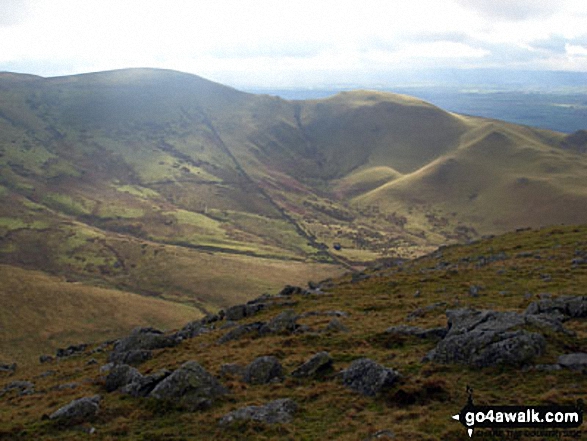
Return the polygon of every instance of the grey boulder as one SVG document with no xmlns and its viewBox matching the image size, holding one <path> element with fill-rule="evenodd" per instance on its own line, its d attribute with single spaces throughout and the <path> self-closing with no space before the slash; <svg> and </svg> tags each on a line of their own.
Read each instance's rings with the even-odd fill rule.
<svg viewBox="0 0 587 441">
<path fill-rule="evenodd" d="M 98 395 L 90 397 L 85 397 L 77 399 L 62 407 L 49 416 L 50 420 L 54 420 L 71 425 L 80 424 L 88 421 L 95 417 L 95 416 L 99 410 L 99 404 L 102 398 Z"/>
<path fill-rule="evenodd" d="M 387 368 L 367 358 L 363 358 L 354 361 L 343 373 L 343 384 L 353 390 L 364 395 L 374 397 L 392 387 L 400 377 L 399 373 L 393 369 Z"/>
<path fill-rule="evenodd" d="M 291 422 L 297 409 L 296 403 L 290 399 L 279 399 L 262 406 L 249 406 L 241 408 L 229 413 L 222 418 L 219 423 L 222 426 L 227 426 L 237 421 L 246 421 L 251 420 L 270 424 Z"/>
</svg>

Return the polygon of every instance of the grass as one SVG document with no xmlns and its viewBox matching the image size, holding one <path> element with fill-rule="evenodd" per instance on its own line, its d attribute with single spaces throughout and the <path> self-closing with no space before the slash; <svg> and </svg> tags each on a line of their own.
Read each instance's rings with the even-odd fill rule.
<svg viewBox="0 0 587 441">
<path fill-rule="evenodd" d="M 2 383 L 19 379 L 34 380 L 36 388 L 47 393 L 19 397 L 13 394 L 0 398 L 0 433 L 9 437 L 34 437 L 40 439 L 73 439 L 80 434 L 74 429 L 61 429 L 39 418 L 77 397 L 102 393 L 101 413 L 91 424 L 102 439 L 161 439 L 179 437 L 190 439 L 334 439 L 349 440 L 364 439 L 380 430 L 392 430 L 397 439 L 435 440 L 468 440 L 465 430 L 449 417 L 461 409 L 467 400 L 466 385 L 473 387 L 475 403 L 491 405 L 572 404 L 584 395 L 587 380 L 571 371 L 541 372 L 508 367 L 474 369 L 463 366 L 424 363 L 420 360 L 434 346 L 434 342 L 417 339 L 390 339 L 384 332 L 388 327 L 401 324 L 429 327 L 446 324 L 445 309 L 469 307 L 522 311 L 544 291 L 555 297 L 562 295 L 582 295 L 587 276 L 586 268 L 570 266 L 576 250 L 585 250 L 587 246 L 587 226 L 549 228 L 516 232 L 462 246 L 449 246 L 425 257 L 400 265 L 366 270 L 367 279 L 354 283 L 350 275 L 337 279 L 324 295 L 294 296 L 288 306 L 275 305 L 243 322 L 269 320 L 287 307 L 298 312 L 339 310 L 349 314 L 339 319 L 350 331 L 346 333 L 321 333 L 332 317 L 315 315 L 299 320 L 299 324 L 309 326 L 310 333 L 249 337 L 219 345 L 216 340 L 227 331 L 219 329 L 184 342 L 178 347 L 157 351 L 156 356 L 138 368 L 143 373 L 176 368 L 188 360 L 196 360 L 217 377 L 223 363 L 249 364 L 256 356 L 274 355 L 289 373 L 316 352 L 326 350 L 334 357 L 334 371 L 316 379 L 298 379 L 288 376 L 283 383 L 255 386 L 248 385 L 235 378 L 220 378 L 231 393 L 205 412 L 185 412 L 173 408 L 165 409 L 146 400 L 130 398 L 118 393 L 104 393 L 98 370 L 108 354 L 90 354 L 51 365 L 25 365 Z M 376 398 L 363 397 L 345 388 L 337 374 L 359 357 L 367 357 L 399 371 L 403 377 L 390 391 Z M 221 429 L 216 423 L 226 413 L 246 405 L 258 405 L 284 396 L 294 399 L 299 408 L 292 423 L 281 425 L 244 423 Z M 587 329 L 583 318 L 564 323 L 577 333 L 576 338 L 549 333 L 547 351 L 536 363 L 553 363 L 562 352 L 587 350 Z M 415 310 L 437 302 L 445 303 L 408 323 L 407 316 Z M 55 386 L 74 381 L 80 384 L 76 389 L 55 390 Z M 468 296 L 468 288 L 473 283 L 482 287 L 478 297 Z M 538 276 L 546 270 L 553 279 L 547 283 Z M 53 376 L 39 377 L 40 372 L 49 369 L 57 371 Z M 88 357 L 97 358 L 97 366 L 86 366 Z"/>
</svg>

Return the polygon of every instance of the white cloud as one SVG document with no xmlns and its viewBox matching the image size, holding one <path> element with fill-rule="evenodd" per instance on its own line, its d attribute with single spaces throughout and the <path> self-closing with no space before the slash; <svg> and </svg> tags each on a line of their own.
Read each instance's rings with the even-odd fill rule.
<svg viewBox="0 0 587 441">
<path fill-rule="evenodd" d="M 586 37 L 587 3 L 582 0 L 537 1 L 485 0 L 413 0 L 404 2 L 339 0 L 280 2 L 272 0 L 209 0 L 195 1 L 83 0 L 1 0 L 0 12 L 14 18 L 0 22 L 0 70 L 21 65 L 47 75 L 136 66 L 170 67 L 220 79 L 229 77 L 248 78 L 258 81 L 301 78 L 321 80 L 329 76 L 335 78 L 368 76 L 370 72 L 402 66 L 490 66 L 509 67 L 521 59 L 525 67 L 540 68 L 554 63 L 554 55 L 547 48 L 551 40 L 560 48 L 570 45 L 563 56 L 573 58 L 582 57 L 577 42 Z M 576 68 L 583 64 L 566 62 L 560 66 Z"/>
</svg>

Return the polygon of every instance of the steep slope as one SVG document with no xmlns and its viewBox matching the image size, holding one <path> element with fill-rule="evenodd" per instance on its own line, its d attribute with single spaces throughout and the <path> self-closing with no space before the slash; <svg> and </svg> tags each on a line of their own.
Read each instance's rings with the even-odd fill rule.
<svg viewBox="0 0 587 441">
<path fill-rule="evenodd" d="M 320 291 L 285 290 L 281 295 L 261 298 L 248 306 L 264 305 L 243 318 L 238 307 L 227 313 L 227 318 L 214 317 L 185 327 L 180 335 L 194 335 L 171 347 L 152 350 L 152 358 L 136 366 L 138 374 L 124 368 L 109 371 L 105 366 L 113 346 L 106 346 L 106 353 L 92 353 L 93 347 L 78 355 L 47 364 L 24 367 L 0 375 L 0 437 L 17 440 L 22 439 L 58 440 L 77 439 L 89 432 L 102 439 L 144 439 L 247 440 L 296 439 L 319 440 L 408 439 L 432 441 L 470 439 L 464 427 L 452 419 L 467 402 L 470 388 L 476 405 L 511 406 L 573 405 L 585 395 L 587 376 L 560 363 L 563 355 L 587 352 L 587 312 L 583 301 L 575 302 L 572 311 L 557 306 L 571 298 L 581 300 L 587 280 L 587 227 L 579 226 L 515 232 L 463 246 L 449 246 L 424 257 L 398 265 L 392 263 L 322 284 Z M 463 315 L 475 313 L 468 325 L 482 324 L 487 334 L 492 316 L 500 317 L 499 327 L 514 326 L 516 335 L 541 334 L 546 344 L 541 352 L 519 364 L 508 363 L 482 367 L 464 363 L 425 361 L 424 357 L 440 345 L 447 330 L 447 312 L 456 323 L 456 310 Z M 120 387 L 129 380 L 123 376 L 142 378 L 146 387 L 170 374 L 161 369 L 177 370 L 188 361 L 194 361 L 229 393 L 211 398 L 207 408 L 187 409 L 181 391 L 165 400 L 132 396 L 133 390 Z M 295 411 L 286 418 L 283 413 L 255 414 L 258 420 L 235 420 L 226 424 L 218 424 L 224 416 L 245 406 L 261 406 L 279 399 L 293 400 Z M 81 421 L 53 420 L 46 417 L 73 400 L 101 394 L 98 413 Z M 363 357 L 402 375 L 392 382 L 376 382 L 373 397 L 365 389 L 382 378 L 367 369 L 357 375 L 365 390 L 348 381 L 348 368 Z M 251 381 L 242 370 L 259 357 L 281 364 L 281 370 L 255 371 L 258 379 L 273 377 L 273 381 Z M 298 368 L 317 353 L 327 351 L 332 363 L 307 376 L 301 375 Z M 495 438 L 489 430 L 476 428 L 474 437 Z M 585 426 L 573 430 L 569 438 L 581 439 Z M 519 330 L 520 318 L 534 322 L 532 327 Z M 533 440 L 524 430 L 515 432 L 518 439 Z M 239 323 L 228 328 L 228 315 Z M 200 375 L 198 382 L 210 381 L 208 376 Z M 254 332 L 264 323 L 265 332 Z M 557 320 L 566 315 L 564 323 Z"/>
</svg>

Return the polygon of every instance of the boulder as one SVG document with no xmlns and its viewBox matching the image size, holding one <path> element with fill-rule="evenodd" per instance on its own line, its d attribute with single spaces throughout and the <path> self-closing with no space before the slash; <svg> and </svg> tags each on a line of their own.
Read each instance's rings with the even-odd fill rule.
<svg viewBox="0 0 587 441">
<path fill-rule="evenodd" d="M 266 384 L 271 382 L 275 382 L 283 380 L 283 369 L 278 359 L 273 356 L 263 356 L 257 358 L 245 368 L 243 376 L 244 381 L 250 384 Z"/>
<path fill-rule="evenodd" d="M 130 382 L 120 389 L 121 393 L 128 394 L 134 397 L 145 397 L 162 381 L 170 375 L 172 371 L 164 369 L 153 374 L 144 376 L 136 377 Z"/>
<path fill-rule="evenodd" d="M 35 386 L 32 382 L 26 381 L 14 381 L 7 384 L 0 392 L 0 397 L 1 397 L 8 393 L 12 391 L 16 391 L 19 396 L 28 395 L 32 395 L 35 391 Z"/>
<path fill-rule="evenodd" d="M 222 344 L 226 343 L 230 341 L 239 339 L 249 334 L 258 335 L 261 329 L 265 326 L 265 322 L 254 322 L 254 323 L 242 325 L 235 327 L 218 339 L 218 343 Z"/>
<path fill-rule="evenodd" d="M 217 380 L 200 365 L 194 361 L 188 361 L 158 384 L 149 394 L 148 396 L 159 400 L 170 401 L 178 404 L 190 410 L 197 410 L 207 408 L 212 404 L 214 400 L 224 395 L 228 392 Z"/>
<path fill-rule="evenodd" d="M 573 353 L 560 356 L 557 361 L 559 365 L 565 368 L 569 369 L 583 372 L 587 372 L 587 353 Z"/>
<path fill-rule="evenodd" d="M 292 372 L 292 376 L 297 377 L 311 377 L 328 370 L 332 367 L 333 361 L 332 357 L 328 353 L 323 351 L 318 353 L 313 356 L 307 361 Z"/>
<path fill-rule="evenodd" d="M 222 426 L 226 426 L 238 421 L 246 421 L 251 420 L 269 424 L 282 423 L 287 423 L 291 422 L 297 409 L 296 403 L 290 399 L 279 399 L 262 406 L 249 406 L 238 409 L 225 415 L 218 423 Z"/>
<path fill-rule="evenodd" d="M 90 397 L 84 397 L 73 401 L 59 409 L 49 416 L 50 420 L 55 420 L 70 425 L 80 424 L 89 421 L 94 418 L 99 410 L 99 404 L 102 398 L 98 395 Z"/>
<path fill-rule="evenodd" d="M 228 320 L 237 321 L 242 319 L 253 315 L 259 312 L 264 309 L 266 305 L 262 303 L 255 303 L 249 304 L 236 305 L 229 308 L 225 311 L 225 319 Z"/>
<path fill-rule="evenodd" d="M 400 374 L 395 370 L 382 366 L 370 359 L 366 358 L 362 358 L 354 361 L 343 373 L 343 384 L 353 390 L 364 395 L 374 397 L 392 387 L 396 381 L 400 378 Z"/>
<path fill-rule="evenodd" d="M 274 334 L 287 333 L 291 333 L 295 331 L 297 327 L 296 321 L 299 317 L 294 310 L 289 309 L 284 311 L 272 319 L 260 329 L 260 333 L 263 334 L 273 333 Z"/>
<path fill-rule="evenodd" d="M 448 331 L 447 328 L 442 327 L 430 328 L 421 328 L 412 326 L 402 325 L 398 325 L 400 326 L 391 327 L 386 330 L 385 333 L 393 335 L 406 336 L 412 336 L 424 339 L 441 339 L 445 337 Z"/>
<path fill-rule="evenodd" d="M 133 365 L 138 365 L 152 358 L 152 351 L 148 350 L 132 350 L 124 352 L 112 352 L 108 359 L 109 362 L 126 364 Z"/>
<path fill-rule="evenodd" d="M 14 373 L 15 372 L 17 368 L 17 364 L 16 363 L 6 364 L 2 363 L 4 364 L 0 364 L 0 372 Z"/>
<path fill-rule="evenodd" d="M 111 392 L 119 389 L 131 383 L 136 382 L 141 380 L 143 376 L 138 370 L 128 365 L 124 364 L 118 364 L 120 365 L 115 365 L 110 369 L 105 382 L 105 388 L 107 392 Z"/>
<path fill-rule="evenodd" d="M 88 345 L 84 343 L 76 345 L 71 345 L 65 349 L 61 348 L 57 349 L 56 353 L 56 357 L 59 358 L 69 357 L 70 356 L 83 353 L 86 349 Z"/>
<path fill-rule="evenodd" d="M 450 363 L 465 364 L 477 367 L 484 367 L 503 364 L 510 365 L 524 365 L 529 363 L 537 356 L 543 353 L 547 342 L 541 334 L 512 329 L 528 324 L 525 316 L 514 312 L 499 312 L 487 310 L 459 309 L 447 311 L 448 321 L 448 331 L 445 338 L 441 340 L 433 350 L 426 355 L 425 361 L 436 361 L 442 363 Z"/>
<path fill-rule="evenodd" d="M 324 329 L 323 332 L 330 333 L 349 332 L 349 329 L 337 318 L 333 318 Z"/>
<path fill-rule="evenodd" d="M 170 336 L 164 335 L 161 331 L 151 328 L 140 328 L 133 330 L 129 336 L 118 341 L 114 346 L 113 353 L 122 353 L 137 350 L 151 350 L 176 346 L 179 343 L 177 339 Z"/>
<path fill-rule="evenodd" d="M 559 313 L 568 318 L 576 318 L 587 317 L 587 296 L 563 296 L 555 299 L 545 299 L 533 302 L 526 308 L 526 314 L 548 314 Z"/>
</svg>

